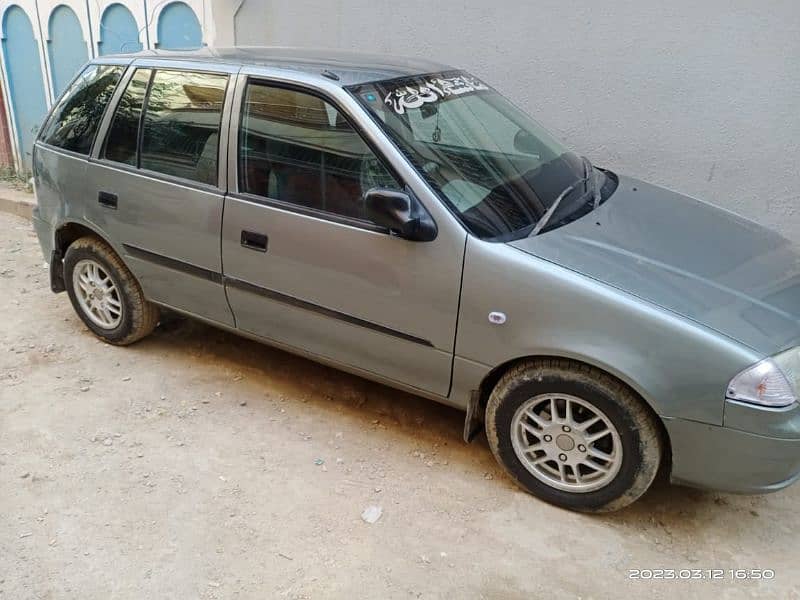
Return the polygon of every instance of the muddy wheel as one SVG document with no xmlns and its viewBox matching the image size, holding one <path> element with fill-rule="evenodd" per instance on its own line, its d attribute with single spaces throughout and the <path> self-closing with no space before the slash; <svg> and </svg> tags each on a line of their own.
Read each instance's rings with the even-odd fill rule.
<svg viewBox="0 0 800 600">
<path fill-rule="evenodd" d="M 159 313 L 157 306 L 146 300 L 137 281 L 110 246 L 99 238 L 88 236 L 77 240 L 68 247 L 64 260 L 64 279 L 70 300 L 77 314 L 91 331 L 101 339 L 115 345 L 128 345 L 150 334 L 158 323 Z"/>
<path fill-rule="evenodd" d="M 504 374 L 491 394 L 486 411 L 487 436 L 493 453 L 502 466 L 523 489 L 552 504 L 583 512 L 605 512 L 619 509 L 633 502 L 647 490 L 658 472 L 662 453 L 662 439 L 655 415 L 629 388 L 607 374 L 582 364 L 564 360 L 534 360 L 517 365 Z"/>
</svg>

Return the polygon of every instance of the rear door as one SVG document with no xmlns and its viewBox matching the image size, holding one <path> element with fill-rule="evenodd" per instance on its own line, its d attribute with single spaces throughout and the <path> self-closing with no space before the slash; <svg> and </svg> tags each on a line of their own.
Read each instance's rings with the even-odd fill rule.
<svg viewBox="0 0 800 600">
<path fill-rule="evenodd" d="M 105 139 L 96 142 L 90 176 L 91 218 L 118 245 L 126 263 L 140 281 L 147 297 L 159 303 L 224 324 L 233 325 L 233 318 L 227 303 L 222 283 L 219 241 L 226 179 L 225 169 L 220 169 L 220 148 L 226 149 L 227 127 L 221 126 L 233 70 L 208 70 L 206 65 L 139 64 L 129 72 L 120 90 L 115 112 L 107 116 Z"/>
<path fill-rule="evenodd" d="M 426 205 L 439 224 L 439 235 L 433 242 L 412 242 L 392 236 L 366 219 L 362 200 L 363 192 L 376 186 L 404 189 L 407 182 L 401 173 L 408 165 L 391 164 L 375 146 L 375 131 L 367 135 L 361 125 L 339 103 L 320 91 L 242 75 L 237 87 L 232 128 L 236 127 L 238 142 L 231 140 L 229 177 L 232 191 L 226 200 L 222 241 L 223 265 L 228 298 L 240 329 L 306 352 L 438 396 L 447 396 L 449 389 L 465 237 L 464 231 L 446 221 L 426 197 Z"/>
</svg>

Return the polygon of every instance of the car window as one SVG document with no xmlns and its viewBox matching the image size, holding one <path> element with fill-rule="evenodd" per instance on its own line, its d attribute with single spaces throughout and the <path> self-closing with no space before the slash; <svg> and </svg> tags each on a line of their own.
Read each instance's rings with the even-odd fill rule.
<svg viewBox="0 0 800 600">
<path fill-rule="evenodd" d="M 109 160 L 134 166 L 137 165 L 138 132 L 141 112 L 145 95 L 152 71 L 148 69 L 137 69 L 127 86 L 118 103 L 103 149 L 102 156 Z"/>
<path fill-rule="evenodd" d="M 315 95 L 250 81 L 246 87 L 239 136 L 239 191 L 351 218 L 367 221 L 363 201 L 364 192 L 374 187 L 402 188 L 396 180 L 350 124 L 336 108 Z"/>
<path fill-rule="evenodd" d="M 144 114 L 140 162 L 142 168 L 199 182 L 215 185 L 217 181 L 219 135 L 223 103 L 228 79 L 228 75 L 165 70 L 156 70 L 147 97 Z"/>
<path fill-rule="evenodd" d="M 420 174 L 473 235 L 483 239 L 501 241 L 517 239 L 559 227 L 585 216 L 613 193 L 617 184 L 606 185 L 612 178 L 592 168 L 590 163 L 559 142 L 540 125 L 479 79 L 463 71 L 449 71 L 349 86 L 348 90 L 375 119 Z"/>
<path fill-rule="evenodd" d="M 98 125 L 123 71 L 123 67 L 106 65 L 90 65 L 80 74 L 54 108 L 41 140 L 48 144 L 85 155 L 89 154 Z"/>
<path fill-rule="evenodd" d="M 510 119 L 493 111 L 491 105 L 485 102 L 475 101 L 468 106 L 464 103 L 444 102 L 437 106 L 435 110 L 411 110 L 407 112 L 410 126 L 415 141 L 419 142 L 471 149 L 480 149 L 491 148 L 495 152 L 512 154 L 516 152 L 514 145 L 515 136 L 520 132 L 520 127 Z M 492 123 L 491 133 L 480 127 L 469 127 L 474 123 Z M 447 123 L 449 127 L 441 127 L 441 123 Z"/>
</svg>

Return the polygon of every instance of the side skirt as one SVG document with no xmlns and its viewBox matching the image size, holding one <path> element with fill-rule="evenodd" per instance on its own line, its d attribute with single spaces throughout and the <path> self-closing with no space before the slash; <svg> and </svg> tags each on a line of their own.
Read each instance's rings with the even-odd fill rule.
<svg viewBox="0 0 800 600">
<path fill-rule="evenodd" d="M 450 398 L 439 396 L 411 386 L 381 376 L 377 374 L 312 353 L 299 348 L 242 330 L 163 303 L 155 303 L 160 306 L 174 312 L 197 320 L 209 325 L 248 339 L 267 345 L 310 360 L 363 378 L 371 381 L 443 404 L 464 411 L 463 406 L 454 402 Z"/>
</svg>

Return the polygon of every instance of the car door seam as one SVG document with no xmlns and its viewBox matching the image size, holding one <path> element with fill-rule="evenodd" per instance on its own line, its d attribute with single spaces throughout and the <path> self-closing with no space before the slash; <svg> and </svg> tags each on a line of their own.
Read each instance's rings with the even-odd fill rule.
<svg viewBox="0 0 800 600">
<path fill-rule="evenodd" d="M 218 149 L 218 158 L 225 171 L 225 189 L 223 190 L 222 207 L 220 218 L 220 229 L 218 239 L 220 268 L 225 300 L 233 320 L 234 327 L 238 328 L 237 318 L 230 301 L 226 285 L 224 285 L 225 273 L 225 255 L 224 250 L 225 212 L 231 193 L 230 151 L 232 136 L 236 136 L 236 146 L 237 156 L 239 150 L 238 131 L 233 131 L 234 111 L 238 108 L 234 105 L 236 97 L 236 91 L 240 84 L 241 67 L 230 77 L 226 93 L 231 95 L 227 114 L 222 116 L 227 119 L 226 127 L 227 133 L 225 147 L 225 159 L 223 164 L 221 157 L 221 148 Z M 238 191 L 238 164 L 234 174 L 236 178 L 235 187 Z"/>
<path fill-rule="evenodd" d="M 463 290 L 464 273 L 465 271 L 467 246 L 469 239 L 469 235 L 465 234 L 464 241 L 461 264 L 461 271 L 459 281 L 459 285 L 457 306 L 451 358 L 450 377 L 448 390 L 446 396 L 449 398 L 452 392 L 454 375 L 455 361 L 458 336 L 458 330 L 461 314 L 461 302 Z"/>
</svg>

